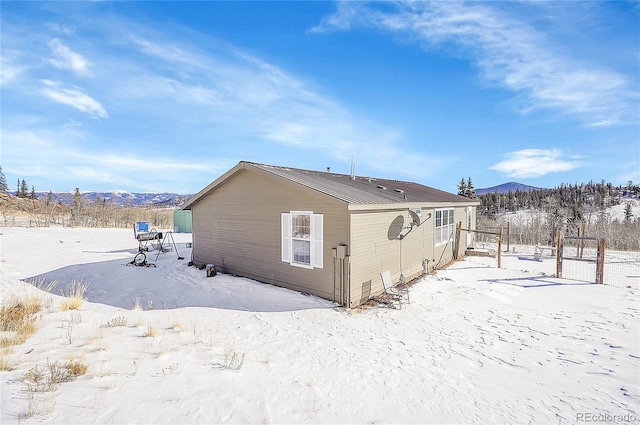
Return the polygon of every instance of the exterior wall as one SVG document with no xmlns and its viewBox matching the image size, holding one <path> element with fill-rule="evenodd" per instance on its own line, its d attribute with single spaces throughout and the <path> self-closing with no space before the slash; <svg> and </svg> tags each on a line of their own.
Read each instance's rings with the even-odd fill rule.
<svg viewBox="0 0 640 425">
<path fill-rule="evenodd" d="M 330 300 L 334 299 L 334 265 L 332 249 L 340 244 L 348 245 L 349 227 L 347 205 L 325 195 L 301 188 L 294 184 L 256 171 L 240 170 L 229 179 L 192 206 L 194 263 L 198 266 L 211 263 L 223 272 L 237 275 L 319 296 Z M 323 268 L 308 269 L 291 265 L 281 261 L 281 213 L 292 211 L 311 211 L 316 214 L 323 214 Z"/>
<path fill-rule="evenodd" d="M 396 239 L 390 239 L 389 230 L 392 224 L 399 216 L 403 218 L 403 226 L 408 226 L 411 221 L 407 208 L 399 210 L 360 212 L 352 212 L 351 219 L 351 306 L 358 305 L 362 295 L 362 284 L 371 280 L 371 295 L 376 295 L 382 292 L 383 288 L 380 273 L 385 270 L 390 270 L 394 282 L 398 280 L 401 273 L 409 280 L 423 273 L 423 260 L 427 259 L 431 261 L 433 254 L 433 218 L 426 219 L 429 209 L 422 209 L 421 217 L 423 224 L 416 228 L 401 241 Z M 400 262 L 402 255 L 402 269 Z M 403 234 L 408 230 L 404 229 Z"/>
<path fill-rule="evenodd" d="M 350 307 L 358 305 L 362 296 L 363 284 L 371 280 L 371 295 L 377 295 L 383 291 L 380 273 L 385 270 L 390 270 L 394 282 L 398 281 L 401 274 L 405 275 L 405 280 L 410 280 L 424 273 L 423 261 L 428 260 L 427 271 L 446 265 L 453 259 L 453 241 L 434 247 L 435 208 L 421 207 L 421 225 L 413 230 L 402 240 L 390 240 L 389 229 L 392 222 L 401 216 L 406 227 L 410 224 L 411 218 L 406 208 L 398 210 L 351 212 L 351 244 L 350 248 L 351 278 Z M 466 220 L 466 206 L 454 206 L 454 223 Z M 442 206 L 442 208 L 450 208 L 453 206 Z"/>
</svg>

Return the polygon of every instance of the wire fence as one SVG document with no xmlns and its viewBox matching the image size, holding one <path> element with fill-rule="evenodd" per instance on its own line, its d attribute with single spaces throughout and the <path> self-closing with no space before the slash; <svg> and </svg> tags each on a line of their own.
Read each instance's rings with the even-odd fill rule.
<svg viewBox="0 0 640 425">
<path fill-rule="evenodd" d="M 604 284 L 619 287 L 640 289 L 640 252 L 609 251 L 605 254 L 604 275 Z"/>
<path fill-rule="evenodd" d="M 597 271 L 598 251 L 597 247 L 598 241 L 594 238 L 577 238 L 567 237 L 563 239 L 562 264 L 562 278 L 590 282 L 596 282 Z M 640 252 L 630 251 L 614 251 L 605 249 L 602 277 L 603 283 L 609 286 L 640 289 Z"/>
</svg>

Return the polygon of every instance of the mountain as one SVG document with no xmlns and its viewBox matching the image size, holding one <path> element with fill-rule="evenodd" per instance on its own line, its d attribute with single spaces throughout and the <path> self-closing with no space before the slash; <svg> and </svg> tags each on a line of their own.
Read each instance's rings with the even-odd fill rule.
<svg viewBox="0 0 640 425">
<path fill-rule="evenodd" d="M 496 192 L 501 193 L 508 193 L 509 191 L 514 192 L 518 190 L 525 192 L 528 192 L 532 190 L 536 190 L 541 188 L 535 187 L 515 182 L 509 182 L 496 186 L 487 188 L 475 189 L 476 195 L 480 196 L 487 193 L 492 193 Z"/>
<path fill-rule="evenodd" d="M 114 190 L 106 192 L 80 192 L 84 202 L 93 203 L 98 198 L 103 199 L 108 203 L 113 203 L 123 206 L 127 205 L 134 206 L 140 206 L 151 205 L 159 207 L 173 207 L 181 205 L 193 195 L 187 195 L 171 193 L 133 193 L 121 190 Z M 72 205 L 74 194 L 70 192 L 52 192 L 53 199 L 67 205 Z M 42 200 L 46 199 L 48 192 L 36 192 L 36 196 Z"/>
</svg>

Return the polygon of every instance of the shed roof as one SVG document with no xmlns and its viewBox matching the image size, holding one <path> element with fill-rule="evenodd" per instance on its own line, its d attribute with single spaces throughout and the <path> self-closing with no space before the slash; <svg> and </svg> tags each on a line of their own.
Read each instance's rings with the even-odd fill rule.
<svg viewBox="0 0 640 425">
<path fill-rule="evenodd" d="M 382 204 L 413 203 L 457 203 L 471 205 L 478 204 L 475 200 L 416 183 L 412 182 L 357 176 L 327 172 L 308 170 L 242 161 L 238 165 L 215 181 L 197 194 L 186 203 L 183 208 L 189 208 L 201 198 L 241 169 L 257 169 L 335 198 L 349 204 Z"/>
</svg>

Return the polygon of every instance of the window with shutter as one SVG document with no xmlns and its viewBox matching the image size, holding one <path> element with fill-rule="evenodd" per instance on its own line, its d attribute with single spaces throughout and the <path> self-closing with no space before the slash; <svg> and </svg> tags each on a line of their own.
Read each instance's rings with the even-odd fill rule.
<svg viewBox="0 0 640 425">
<path fill-rule="evenodd" d="M 307 211 L 294 211 L 281 214 L 281 255 L 282 261 L 292 265 L 307 268 L 323 268 L 323 215 Z"/>
</svg>

